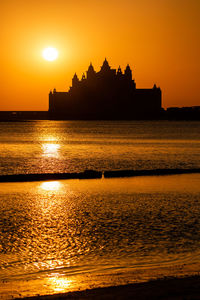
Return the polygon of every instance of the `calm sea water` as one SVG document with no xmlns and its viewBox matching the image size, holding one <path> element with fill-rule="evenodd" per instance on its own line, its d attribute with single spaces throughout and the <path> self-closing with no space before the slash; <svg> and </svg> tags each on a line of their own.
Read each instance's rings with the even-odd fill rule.
<svg viewBox="0 0 200 300">
<path fill-rule="evenodd" d="M 0 297 L 23 296 L 59 292 L 138 281 L 169 275 L 183 275 L 198 272 L 200 268 L 200 174 L 189 175 L 137 177 L 133 178 L 86 180 L 72 180 L 17 183 L 0 183 Z M 0 168 L 2 174 L 78 171 L 90 168 L 102 170 L 137 168 L 142 169 L 167 167 L 191 168 L 200 167 L 200 122 L 45 122 L 9 123 L 2 123 L 0 135 Z"/>
<path fill-rule="evenodd" d="M 200 167 L 200 122 L 171 122 L 165 121 L 159 122 L 109 122 L 101 121 L 97 122 L 57 121 L 36 121 L 38 122 L 14 123 L 0 123 L 0 174 L 38 173 L 49 172 L 70 172 L 88 169 L 111 170 L 132 168 L 137 169 L 168 168 L 191 168 Z"/>
</svg>

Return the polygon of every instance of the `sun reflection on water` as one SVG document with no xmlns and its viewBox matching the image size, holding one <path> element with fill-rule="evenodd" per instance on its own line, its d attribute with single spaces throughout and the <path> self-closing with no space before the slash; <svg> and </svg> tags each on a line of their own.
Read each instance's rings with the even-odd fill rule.
<svg viewBox="0 0 200 300">
<path fill-rule="evenodd" d="M 59 141 L 59 137 L 57 135 L 45 134 L 46 135 L 42 134 L 40 137 L 40 140 L 44 142 L 58 142 Z"/>
<path fill-rule="evenodd" d="M 58 157 L 59 155 L 60 144 L 48 143 L 44 143 L 46 144 L 42 144 L 42 147 L 43 155 L 47 157 Z"/>
<path fill-rule="evenodd" d="M 48 278 L 48 282 L 53 290 L 56 292 L 63 292 L 67 290 L 70 286 L 72 282 L 73 281 L 66 278 L 54 277 L 51 278 Z"/>
<path fill-rule="evenodd" d="M 40 186 L 40 188 L 46 191 L 58 191 L 61 187 L 61 183 L 58 181 L 48 181 L 46 182 L 42 182 Z"/>
</svg>

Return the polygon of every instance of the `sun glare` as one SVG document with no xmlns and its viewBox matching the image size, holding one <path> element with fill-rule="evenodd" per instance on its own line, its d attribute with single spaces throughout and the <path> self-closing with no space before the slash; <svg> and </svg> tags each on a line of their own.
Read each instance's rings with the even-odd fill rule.
<svg viewBox="0 0 200 300">
<path fill-rule="evenodd" d="M 53 61 L 57 59 L 58 57 L 58 53 L 57 49 L 52 47 L 47 47 L 49 48 L 45 48 L 42 53 L 44 59 L 48 61 Z"/>
<path fill-rule="evenodd" d="M 42 147 L 43 155 L 49 157 L 57 157 L 59 156 L 59 152 L 60 146 L 59 144 L 45 143 L 46 144 L 42 144 Z"/>
<path fill-rule="evenodd" d="M 61 187 L 61 183 L 58 181 L 45 181 L 47 182 L 43 182 L 40 186 L 41 189 L 48 191 L 58 191 Z"/>
</svg>

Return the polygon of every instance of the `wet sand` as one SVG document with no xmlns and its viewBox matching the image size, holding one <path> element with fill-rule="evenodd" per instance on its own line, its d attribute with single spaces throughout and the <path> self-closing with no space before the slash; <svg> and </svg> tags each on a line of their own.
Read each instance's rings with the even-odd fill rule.
<svg viewBox="0 0 200 300">
<path fill-rule="evenodd" d="M 97 288 L 89 290 L 50 295 L 22 298 L 25 299 L 39 299 L 43 300 L 68 299 L 132 299 L 142 300 L 147 299 L 166 299 L 171 300 L 178 299 L 191 300 L 200 299 L 200 276 L 190 276 L 192 277 L 176 278 L 167 278 L 141 283 L 130 284 L 121 286 L 117 286 L 104 288 Z"/>
</svg>

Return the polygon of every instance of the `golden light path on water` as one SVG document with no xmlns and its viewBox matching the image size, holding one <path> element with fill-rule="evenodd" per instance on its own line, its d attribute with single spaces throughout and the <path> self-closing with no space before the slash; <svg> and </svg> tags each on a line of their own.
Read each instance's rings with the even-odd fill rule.
<svg viewBox="0 0 200 300">
<path fill-rule="evenodd" d="M 168 276 L 184 276 L 199 272 L 199 210 L 200 174 L 195 174 L 185 175 L 159 176 L 111 179 L 85 180 L 67 180 L 19 183 L 0 183 L 1 210 L 10 211 L 9 220 L 16 224 L 14 229 L 9 227 L 11 223 L 3 225 L 10 233 L 4 246 L 7 252 L 0 254 L 0 261 L 4 269 L 0 269 L 0 295 L 25 296 L 62 293 L 81 290 L 90 288 L 131 283 Z M 10 242 L 15 238 L 15 243 Z"/>
<path fill-rule="evenodd" d="M 57 144 L 46 143 L 42 145 L 43 155 L 43 156 L 50 157 L 57 157 L 59 156 L 59 152 L 60 146 L 61 145 Z"/>
<path fill-rule="evenodd" d="M 41 135 L 40 139 L 42 142 L 41 146 L 42 150 L 42 156 L 52 158 L 58 158 L 59 156 L 59 151 L 61 146 L 58 142 L 58 138 L 57 136 L 45 134 L 46 135 Z"/>
<path fill-rule="evenodd" d="M 58 293 L 58 292 L 62 292 L 66 291 L 67 288 L 69 288 L 72 282 L 72 280 L 69 280 L 69 279 L 56 276 L 55 277 L 49 278 L 47 280 L 47 285 L 50 285 L 53 290 Z"/>
<path fill-rule="evenodd" d="M 55 293 L 60 293 L 70 290 L 71 286 L 73 286 L 73 281 L 65 277 L 60 277 L 60 274 L 53 273 L 52 275 L 51 273 L 51 277 L 47 277 L 46 280 L 45 285 L 49 287 L 49 289 Z M 57 192 L 62 189 L 63 184 L 59 181 L 44 181 L 46 182 L 42 182 L 39 186 L 39 189 L 45 191 L 43 192 L 47 192 L 50 197 L 50 195 L 51 192 Z M 56 260 L 56 263 L 50 260 L 49 259 L 49 264 L 48 268 L 51 269 L 55 268 L 54 267 L 59 265 L 59 260 Z M 45 144 L 53 147 L 48 147 L 52 150 L 57 148 L 52 146 L 58 146 L 54 144 Z M 60 262 L 61 267 L 62 266 L 62 262 Z"/>
<path fill-rule="evenodd" d="M 47 191 L 58 191 L 62 186 L 61 182 L 57 181 L 44 181 L 46 182 L 42 182 L 40 186 L 41 189 Z"/>
</svg>

